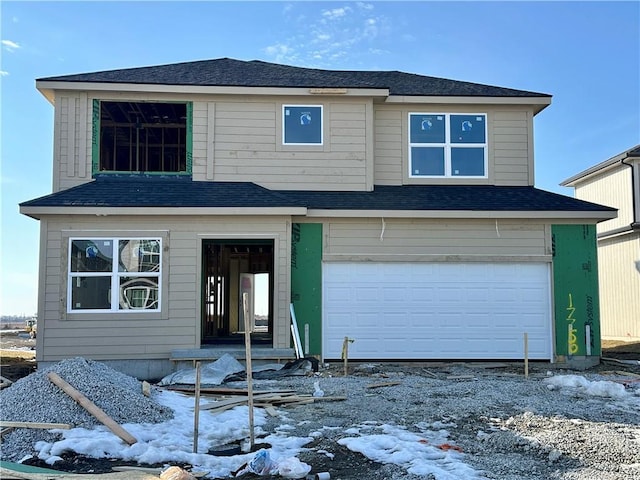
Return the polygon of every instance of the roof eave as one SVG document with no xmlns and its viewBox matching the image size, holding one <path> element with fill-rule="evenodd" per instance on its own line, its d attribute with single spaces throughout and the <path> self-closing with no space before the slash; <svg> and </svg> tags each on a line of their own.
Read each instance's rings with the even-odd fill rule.
<svg viewBox="0 0 640 480">
<path fill-rule="evenodd" d="M 602 173 L 612 169 L 622 163 L 622 161 L 630 158 L 636 160 L 638 156 L 631 156 L 629 153 L 634 150 L 640 148 L 639 144 L 609 159 L 595 165 L 572 176 L 560 183 L 561 186 L 570 187 L 575 187 L 577 183 L 583 181 L 596 174 Z"/>
<path fill-rule="evenodd" d="M 35 87 L 53 104 L 54 92 L 57 90 L 117 92 L 161 93 L 176 94 L 213 94 L 236 95 L 263 95 L 296 96 L 306 95 L 319 96 L 339 96 L 380 97 L 385 98 L 389 96 L 389 88 L 345 88 L 287 87 L 224 86 L 206 85 L 184 85 L 160 84 L 91 82 L 38 80 Z"/>
<path fill-rule="evenodd" d="M 477 210 L 370 210 L 348 209 L 319 209 L 309 208 L 306 217 L 326 217 L 349 218 L 357 217 L 372 218 L 450 218 L 454 219 L 465 218 L 510 219 L 534 218 L 539 219 L 570 219 L 583 220 L 596 223 L 618 217 L 616 211 L 559 211 L 555 210 L 545 211 L 519 211 L 511 210 L 507 211 Z"/>
<path fill-rule="evenodd" d="M 35 219 L 39 220 L 46 215 L 86 215 L 102 217 L 111 216 L 136 216 L 145 215 L 149 216 L 168 215 L 184 216 L 188 215 L 227 216 L 240 215 L 245 216 L 258 215 L 262 216 L 269 215 L 280 216 L 307 215 L 307 207 L 192 207 L 188 206 L 176 207 L 118 207 L 96 206 L 20 206 L 20 213 Z"/>
<path fill-rule="evenodd" d="M 483 96 L 426 96 L 390 95 L 385 101 L 385 103 L 441 104 L 463 104 L 486 105 L 532 105 L 534 108 L 534 115 L 538 113 L 551 104 L 552 97 L 548 96 Z"/>
</svg>

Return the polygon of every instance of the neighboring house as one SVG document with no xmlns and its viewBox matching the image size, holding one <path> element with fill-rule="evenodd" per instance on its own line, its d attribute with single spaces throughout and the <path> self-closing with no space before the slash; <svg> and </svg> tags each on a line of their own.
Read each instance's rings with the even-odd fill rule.
<svg viewBox="0 0 640 480">
<path fill-rule="evenodd" d="M 137 376 L 153 378 L 173 370 L 177 358 L 213 358 L 230 349 L 242 352 L 244 324 L 250 321 L 255 354 L 261 358 L 292 357 L 291 302 L 305 354 L 339 361 L 345 337 L 353 339 L 348 358 L 365 360 L 480 359 L 523 359 L 526 332 L 529 359 L 596 362 L 600 356 L 595 223 L 616 217 L 613 209 L 534 188 L 533 117 L 551 103 L 550 95 L 392 71 L 328 71 L 229 58 L 37 79 L 36 88 L 55 106 L 53 194 L 20 204 L 20 212 L 41 221 L 38 361 L 45 364 L 75 355 L 102 360 Z M 244 319 L 243 293 L 250 293 L 248 313 Z"/>
<path fill-rule="evenodd" d="M 602 339 L 640 341 L 640 144 L 563 181 L 562 186 L 574 187 L 576 198 L 583 200 L 609 205 L 618 209 L 618 217 L 602 222 L 597 226 L 600 297 L 601 331 Z"/>
</svg>

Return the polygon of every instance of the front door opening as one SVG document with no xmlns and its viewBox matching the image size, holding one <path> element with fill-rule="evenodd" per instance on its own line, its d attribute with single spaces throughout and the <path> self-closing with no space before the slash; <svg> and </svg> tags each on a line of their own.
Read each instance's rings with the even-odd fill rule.
<svg viewBox="0 0 640 480">
<path fill-rule="evenodd" d="M 252 343 L 272 343 L 273 335 L 273 240 L 203 240 L 202 344 L 222 344 L 243 343 L 245 324 L 252 328 Z M 247 294 L 248 306 L 248 317 L 244 318 L 243 292 Z"/>
</svg>

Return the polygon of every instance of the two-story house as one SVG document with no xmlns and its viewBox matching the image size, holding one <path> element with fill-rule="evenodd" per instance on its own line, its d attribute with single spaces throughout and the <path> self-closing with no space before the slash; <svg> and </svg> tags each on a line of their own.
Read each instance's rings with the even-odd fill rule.
<svg viewBox="0 0 640 480">
<path fill-rule="evenodd" d="M 576 198 L 618 208 L 618 217 L 600 223 L 597 228 L 602 339 L 640 341 L 640 144 L 629 149 L 565 180 L 561 185 L 574 187 Z"/>
<path fill-rule="evenodd" d="M 360 360 L 523 359 L 526 351 L 529 359 L 598 361 L 600 350 L 595 224 L 616 217 L 613 209 L 534 188 L 533 124 L 535 115 L 551 103 L 550 95 L 393 71 L 331 71 L 225 58 L 37 79 L 36 88 L 55 106 L 53 194 L 22 203 L 19 210 L 41 222 L 38 361 L 44 364 L 72 356 L 95 358 L 142 378 L 160 376 L 174 369 L 171 358 L 211 358 L 241 342 L 246 323 L 251 326 L 254 349 L 265 357 L 292 355 L 292 303 L 303 352 L 327 360 L 340 360 L 345 337 L 351 339 L 348 358 Z"/>
</svg>

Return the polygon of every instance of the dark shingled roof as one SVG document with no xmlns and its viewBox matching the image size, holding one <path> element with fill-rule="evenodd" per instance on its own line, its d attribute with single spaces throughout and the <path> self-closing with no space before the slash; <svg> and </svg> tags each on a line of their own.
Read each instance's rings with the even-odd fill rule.
<svg viewBox="0 0 640 480">
<path fill-rule="evenodd" d="M 20 207 L 62 207 L 66 206 L 103 207 L 251 207 L 306 207 L 310 209 L 347 210 L 416 210 L 521 211 L 611 212 L 615 209 L 526 186 L 415 185 L 405 186 L 376 186 L 372 192 L 337 191 L 308 191 L 270 190 L 248 182 L 211 182 L 193 181 L 189 178 L 173 178 L 138 175 L 124 176 L 99 176 L 95 181 L 22 203 Z"/>
<path fill-rule="evenodd" d="M 87 183 L 19 204 L 22 206 L 42 206 L 61 207 L 65 206 L 86 207 L 209 207 L 215 208 L 228 207 L 291 207 L 302 206 L 294 200 L 249 182 L 217 182 L 193 181 L 188 177 L 171 177 L 136 175 L 106 175 L 97 177 L 95 181 Z"/>
<path fill-rule="evenodd" d="M 500 97 L 551 97 L 546 94 L 420 75 L 395 71 L 359 71 L 327 70 L 290 66 L 255 60 L 245 61 L 227 58 L 142 67 L 122 69 L 79 74 L 41 78 L 37 81 L 118 83 L 203 86 L 293 87 L 314 88 L 364 88 L 389 89 L 391 95 L 422 96 L 477 96 Z"/>
</svg>

